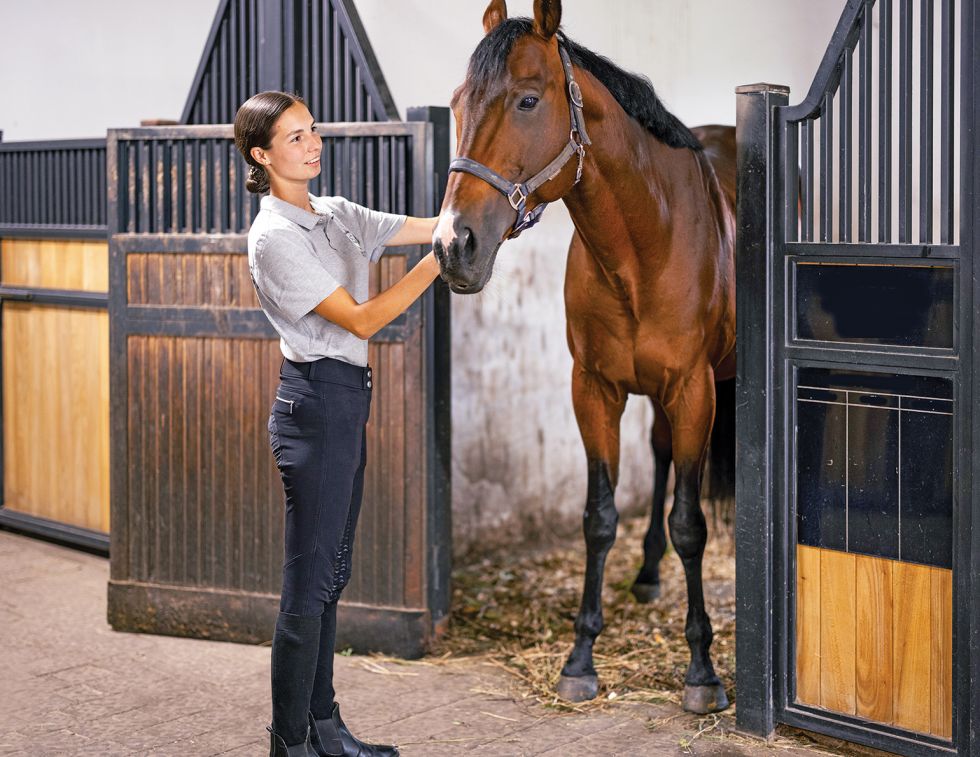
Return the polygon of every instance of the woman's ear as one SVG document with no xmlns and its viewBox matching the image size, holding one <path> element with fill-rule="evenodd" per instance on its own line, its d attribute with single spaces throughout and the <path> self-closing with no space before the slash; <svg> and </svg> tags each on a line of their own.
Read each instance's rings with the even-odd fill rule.
<svg viewBox="0 0 980 757">
<path fill-rule="evenodd" d="M 269 161 L 263 149 L 258 147 L 254 147 L 250 149 L 250 153 L 254 160 L 260 164 L 267 165 Z"/>
</svg>

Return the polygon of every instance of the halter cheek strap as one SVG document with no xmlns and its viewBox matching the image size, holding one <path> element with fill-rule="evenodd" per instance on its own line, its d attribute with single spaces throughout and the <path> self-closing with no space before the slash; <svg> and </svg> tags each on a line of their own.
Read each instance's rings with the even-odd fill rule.
<svg viewBox="0 0 980 757">
<path fill-rule="evenodd" d="M 457 157 L 450 162 L 449 170 L 469 173 L 487 182 L 505 196 L 517 215 L 514 225 L 505 238 L 516 238 L 522 231 L 536 224 L 547 207 L 547 203 L 539 203 L 531 211 L 526 210 L 527 200 L 538 188 L 558 175 L 574 154 L 578 156 L 575 184 L 581 179 L 585 154 L 585 145 L 590 145 L 591 141 L 586 130 L 583 114 L 583 103 L 581 90 L 574 78 L 571 61 L 560 37 L 558 47 L 566 81 L 570 115 L 570 129 L 569 140 L 559 155 L 534 176 L 522 183 L 511 182 L 485 165 L 466 157 Z"/>
</svg>

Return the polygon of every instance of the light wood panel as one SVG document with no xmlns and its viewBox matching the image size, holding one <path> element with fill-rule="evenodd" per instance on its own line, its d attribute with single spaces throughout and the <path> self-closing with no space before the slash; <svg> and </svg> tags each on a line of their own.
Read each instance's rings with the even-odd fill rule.
<svg viewBox="0 0 980 757">
<path fill-rule="evenodd" d="M 893 576 L 893 561 L 880 558 L 856 556 L 855 566 L 856 612 L 856 714 L 867 719 L 887 723 L 893 720 L 892 631 L 894 622 L 892 582 Z"/>
<path fill-rule="evenodd" d="M 823 549 L 820 562 L 821 588 L 820 644 L 821 660 L 821 706 L 828 709 L 851 714 L 856 712 L 855 663 L 856 624 L 855 579 L 855 555 Z"/>
<path fill-rule="evenodd" d="M 3 419 L 4 441 L 4 503 L 7 508 L 103 532 L 109 531 L 109 405 L 108 312 L 88 309 L 45 306 L 22 303 L 3 304 Z"/>
<path fill-rule="evenodd" d="M 928 732 L 931 726 L 929 701 L 931 690 L 930 676 L 931 656 L 930 644 L 931 640 L 931 569 L 906 563 L 896 562 L 894 568 L 895 614 L 900 621 L 894 625 L 893 665 L 895 681 L 895 723 L 916 731 Z"/>
<path fill-rule="evenodd" d="M 820 549 L 800 545 L 797 550 L 797 606 L 796 625 L 797 647 L 797 701 L 808 704 L 820 706 L 820 620 L 821 614 Z"/>
<path fill-rule="evenodd" d="M 952 571 L 934 568 L 931 572 L 931 651 L 931 721 L 930 730 L 933 734 L 951 739 L 952 730 Z"/>
<path fill-rule="evenodd" d="M 6 286 L 108 292 L 108 244 L 102 241 L 2 239 L 0 243 L 0 281 Z"/>
<path fill-rule="evenodd" d="M 952 731 L 952 574 L 950 570 L 812 547 L 797 546 L 796 671 L 796 702 L 950 739 Z"/>
</svg>

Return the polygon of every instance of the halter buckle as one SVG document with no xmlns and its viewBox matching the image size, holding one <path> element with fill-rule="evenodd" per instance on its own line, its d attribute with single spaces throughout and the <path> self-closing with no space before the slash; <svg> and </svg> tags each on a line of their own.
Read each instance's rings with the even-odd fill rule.
<svg viewBox="0 0 980 757">
<path fill-rule="evenodd" d="M 584 108 L 584 103 L 580 87 L 576 80 L 572 79 L 568 83 L 568 91 L 570 99 L 574 106 L 578 108 Z"/>
<path fill-rule="evenodd" d="M 524 206 L 527 199 L 527 195 L 523 190 L 522 185 L 516 184 L 513 191 L 506 196 L 513 209 L 519 213 Z M 515 197 L 519 198 L 515 201 Z"/>
</svg>

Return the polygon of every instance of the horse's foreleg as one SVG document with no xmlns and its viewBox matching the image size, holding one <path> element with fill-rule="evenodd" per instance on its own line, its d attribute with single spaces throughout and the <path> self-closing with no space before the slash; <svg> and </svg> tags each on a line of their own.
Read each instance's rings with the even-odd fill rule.
<svg viewBox="0 0 980 757">
<path fill-rule="evenodd" d="M 664 517 L 664 510 L 669 469 L 672 459 L 672 440 L 669 422 L 661 405 L 656 400 L 652 400 L 654 411 L 654 421 L 651 433 L 651 441 L 654 463 L 654 480 L 651 519 L 643 544 L 644 561 L 631 590 L 637 601 L 643 603 L 651 602 L 660 596 L 659 564 L 666 550 L 666 535 Z"/>
<path fill-rule="evenodd" d="M 700 503 L 701 480 L 713 421 L 715 396 L 710 369 L 688 378 L 666 406 L 671 419 L 676 480 L 674 502 L 668 521 L 672 543 L 683 563 L 688 591 L 688 609 L 685 632 L 692 658 L 685 679 L 683 706 L 685 710 L 701 714 L 723 710 L 729 705 L 725 691 L 713 668 L 709 651 L 713 636 L 710 620 L 705 610 L 702 580 L 702 561 L 707 538 L 706 522 Z"/>
<path fill-rule="evenodd" d="M 606 557 L 615 539 L 618 516 L 614 501 L 614 492 L 618 473 L 619 453 L 619 424 L 626 398 L 608 384 L 576 367 L 573 374 L 573 402 L 588 461 L 588 487 L 583 526 L 587 550 L 585 582 L 580 609 L 575 622 L 576 637 L 573 648 L 562 671 L 558 686 L 558 694 L 569 701 L 582 701 L 594 698 L 598 691 L 598 679 L 593 663 L 593 645 L 603 626 L 601 595 Z"/>
</svg>

